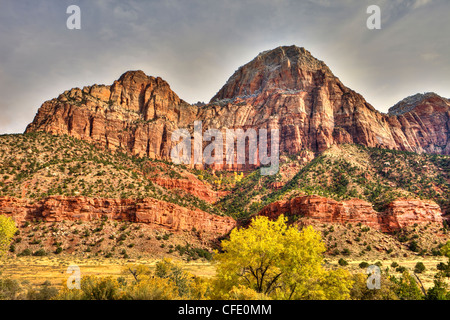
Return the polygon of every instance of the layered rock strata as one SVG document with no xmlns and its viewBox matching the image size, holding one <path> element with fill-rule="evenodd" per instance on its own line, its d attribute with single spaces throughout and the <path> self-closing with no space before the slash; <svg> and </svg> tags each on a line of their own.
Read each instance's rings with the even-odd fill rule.
<svg viewBox="0 0 450 320">
<path fill-rule="evenodd" d="M 204 232 L 220 235 L 226 234 L 237 224 L 232 218 L 213 215 L 197 209 L 192 210 L 167 202 L 149 198 L 141 200 L 125 199 L 103 199 L 80 197 L 52 196 L 32 204 L 31 200 L 8 197 L 0 197 L 0 214 L 12 217 L 19 224 L 25 221 L 40 220 L 51 222 L 59 222 L 65 220 L 74 220 L 89 221 L 107 217 L 108 219 L 148 224 L 157 227 L 163 227 L 175 231 L 190 231 L 194 229 Z"/>
<path fill-rule="evenodd" d="M 432 222 L 443 223 L 442 213 L 441 209 L 435 202 L 427 200 L 396 200 L 389 204 L 384 212 L 376 212 L 370 203 L 359 199 L 354 199 L 340 202 L 323 197 L 313 195 L 294 198 L 288 201 L 276 201 L 263 208 L 257 215 L 266 216 L 275 219 L 282 214 L 288 217 L 295 216 L 312 220 L 318 222 L 326 223 L 355 224 L 360 223 L 384 232 L 393 232 L 412 225 Z"/>
</svg>

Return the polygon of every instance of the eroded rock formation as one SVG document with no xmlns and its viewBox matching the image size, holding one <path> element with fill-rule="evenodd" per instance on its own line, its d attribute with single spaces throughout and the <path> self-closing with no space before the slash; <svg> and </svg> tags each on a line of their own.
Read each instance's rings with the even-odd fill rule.
<svg viewBox="0 0 450 320">
<path fill-rule="evenodd" d="M 0 197 L 0 214 L 12 217 L 18 223 L 35 219 L 51 222 L 59 222 L 65 220 L 77 220 L 88 221 L 105 217 L 109 219 L 149 224 L 158 227 L 164 227 L 174 231 L 189 231 L 193 229 L 217 235 L 223 235 L 233 229 L 236 223 L 232 218 L 212 215 L 198 209 L 192 210 L 170 203 L 154 199 L 135 200 L 131 199 L 104 199 L 80 197 L 52 196 L 34 203 L 29 200 L 10 197 Z"/>
<path fill-rule="evenodd" d="M 389 204 L 384 212 L 376 212 L 370 203 L 359 199 L 353 199 L 340 202 L 323 197 L 313 195 L 294 198 L 288 201 L 280 201 L 274 202 L 263 208 L 258 214 L 275 219 L 282 214 L 286 216 L 296 216 L 320 222 L 327 223 L 354 224 L 361 223 L 375 229 L 385 232 L 392 232 L 411 225 L 433 222 L 442 223 L 443 219 L 441 209 L 435 202 L 427 200 L 396 200 Z"/>
<path fill-rule="evenodd" d="M 288 46 L 261 53 L 252 61 L 238 69 L 209 103 L 204 106 L 190 105 L 179 98 L 163 79 L 146 76 L 142 71 L 128 71 L 110 86 L 93 86 L 67 91 L 55 99 L 45 102 L 39 110 L 33 122 L 27 127 L 26 132 L 44 131 L 56 134 L 66 134 L 82 139 L 99 142 L 114 150 L 120 148 L 136 155 L 160 159 L 170 159 L 170 151 L 173 145 L 171 139 L 173 131 L 179 128 L 186 128 L 192 133 L 194 120 L 203 121 L 203 130 L 210 128 L 223 129 L 280 129 L 280 152 L 287 154 L 295 154 L 305 149 L 320 152 L 335 144 L 354 143 L 368 146 L 419 152 L 450 154 L 450 101 L 436 95 L 426 97 L 395 106 L 387 116 L 377 111 L 359 94 L 344 86 L 323 62 L 316 59 L 304 48 Z M 236 164 L 229 169 L 236 169 Z"/>
</svg>

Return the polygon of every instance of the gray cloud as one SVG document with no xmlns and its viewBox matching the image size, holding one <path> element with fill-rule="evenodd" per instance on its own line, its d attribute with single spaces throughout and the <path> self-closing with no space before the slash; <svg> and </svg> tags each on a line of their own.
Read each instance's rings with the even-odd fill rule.
<svg viewBox="0 0 450 320">
<path fill-rule="evenodd" d="M 315 0 L 241 0 L 205 1 L 199 0 L 131 1 L 107 0 L 100 1 L 74 0 L 0 0 L 0 113 L 0 133 L 22 132 L 34 116 L 39 106 L 45 101 L 68 89 L 98 83 L 110 84 L 127 70 L 141 69 L 148 74 L 164 78 L 179 96 L 189 102 L 208 101 L 220 88 L 238 67 L 254 58 L 260 52 L 281 45 L 293 44 L 307 48 L 318 58 L 326 62 L 334 73 L 349 87 L 359 92 L 380 111 L 385 111 L 403 97 L 419 92 L 432 91 L 450 98 L 450 23 L 447 17 L 450 7 L 448 0 Z M 366 7 L 372 4 L 378 4 L 382 11 L 382 29 L 370 31 L 366 27 Z M 66 7 L 72 4 L 80 5 L 82 15 L 82 30 L 68 30 L 66 26 Z"/>
</svg>

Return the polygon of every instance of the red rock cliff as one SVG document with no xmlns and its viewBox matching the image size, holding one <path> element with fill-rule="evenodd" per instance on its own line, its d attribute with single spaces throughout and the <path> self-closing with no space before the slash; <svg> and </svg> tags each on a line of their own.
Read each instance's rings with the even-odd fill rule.
<svg viewBox="0 0 450 320">
<path fill-rule="evenodd" d="M 154 199 L 133 200 L 129 199 L 103 199 L 80 197 L 52 196 L 32 204 L 30 200 L 5 197 L 0 197 L 0 214 L 13 217 L 19 223 L 27 220 L 40 219 L 47 221 L 78 220 L 87 221 L 104 217 L 115 220 L 119 220 L 144 223 L 167 228 L 176 231 L 189 231 L 194 228 L 200 231 L 221 235 L 228 233 L 236 224 L 232 218 L 212 215 L 198 209 L 192 210 L 170 203 Z"/>
<path fill-rule="evenodd" d="M 122 148 L 133 154 L 161 159 L 170 159 L 170 151 L 173 145 L 171 140 L 172 132 L 179 128 L 188 128 L 192 133 L 194 120 L 203 120 L 203 129 L 263 128 L 280 130 L 280 152 L 293 155 L 305 149 L 320 152 L 334 144 L 355 143 L 368 146 L 419 152 L 450 154 L 450 103 L 447 99 L 435 97 L 416 102 L 413 107 L 386 115 L 377 111 L 359 94 L 344 86 L 323 62 L 315 59 L 306 49 L 290 46 L 263 52 L 250 62 L 238 69 L 225 85 L 206 106 L 189 105 L 178 97 L 163 79 L 146 76 L 142 71 L 129 71 L 111 86 L 93 86 L 67 91 L 55 99 L 45 102 L 39 110 L 33 122 L 27 127 L 26 132 L 44 131 L 56 134 L 68 134 L 81 139 L 100 142 L 112 149 Z"/>
<path fill-rule="evenodd" d="M 385 212 L 380 213 L 375 211 L 370 203 L 359 199 L 354 199 L 340 202 L 330 199 L 318 196 L 305 196 L 293 198 L 291 201 L 278 201 L 270 204 L 261 210 L 257 215 L 267 216 L 275 220 L 281 214 L 288 216 L 297 216 L 325 223 L 338 223 L 345 224 L 350 223 L 354 224 L 359 223 L 363 224 L 384 232 L 392 232 L 411 225 L 432 222 L 442 223 L 443 219 L 441 209 L 435 202 L 426 200 L 396 200 L 389 204 Z"/>
</svg>

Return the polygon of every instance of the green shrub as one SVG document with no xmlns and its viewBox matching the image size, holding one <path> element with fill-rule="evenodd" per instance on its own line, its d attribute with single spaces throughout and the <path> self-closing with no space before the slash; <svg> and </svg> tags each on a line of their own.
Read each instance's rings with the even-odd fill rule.
<svg viewBox="0 0 450 320">
<path fill-rule="evenodd" d="M 397 272 L 402 273 L 406 272 L 407 271 L 406 267 L 402 266 L 398 266 L 396 269 Z"/>
<path fill-rule="evenodd" d="M 417 262 L 415 266 L 414 272 L 417 273 L 421 273 L 425 271 L 426 269 L 425 265 L 421 262 Z"/>
<path fill-rule="evenodd" d="M 359 266 L 361 269 L 365 269 L 369 267 L 369 263 L 365 262 L 361 262 L 359 265 Z"/>
<path fill-rule="evenodd" d="M 28 248 L 24 249 L 20 254 L 17 255 L 20 256 L 28 256 L 32 255 L 32 251 L 29 249 Z"/>
<path fill-rule="evenodd" d="M 33 256 L 46 256 L 47 254 L 45 250 L 44 249 L 40 249 L 36 251 L 33 253 Z"/>
<path fill-rule="evenodd" d="M 414 252 L 419 252 L 419 250 L 418 243 L 414 240 L 410 242 L 409 245 L 409 249 Z"/>
<path fill-rule="evenodd" d="M 339 258 L 338 264 L 341 266 L 347 266 L 348 264 L 348 263 L 345 259 L 341 258 L 340 260 Z"/>
</svg>

